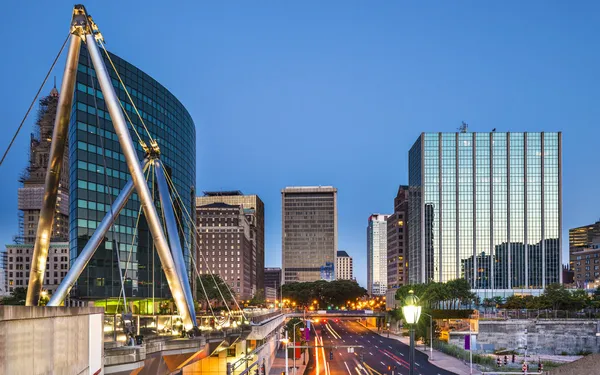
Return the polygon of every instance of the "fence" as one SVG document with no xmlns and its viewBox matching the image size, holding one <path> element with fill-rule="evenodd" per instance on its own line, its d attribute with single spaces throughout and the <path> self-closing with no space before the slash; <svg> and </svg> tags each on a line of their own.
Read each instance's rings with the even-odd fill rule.
<svg viewBox="0 0 600 375">
<path fill-rule="evenodd" d="M 528 319 L 596 319 L 600 318 L 600 311 L 595 309 L 593 310 L 571 311 L 565 310 L 555 310 L 547 309 L 543 310 L 511 309 L 501 309 L 491 312 L 487 312 L 480 314 L 480 320 L 489 320 Z"/>
</svg>

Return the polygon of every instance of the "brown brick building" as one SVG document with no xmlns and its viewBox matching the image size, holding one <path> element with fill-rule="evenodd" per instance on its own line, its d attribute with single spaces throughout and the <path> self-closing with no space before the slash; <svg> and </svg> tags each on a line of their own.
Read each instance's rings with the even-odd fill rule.
<svg viewBox="0 0 600 375">
<path fill-rule="evenodd" d="M 214 274 L 218 274 L 230 287 L 235 294 L 242 299 L 249 299 L 256 293 L 257 287 L 252 268 L 254 262 L 255 246 L 251 238 L 251 224 L 241 205 L 231 205 L 224 203 L 212 203 L 196 206 L 198 235 L 197 246 L 197 261 L 198 273 L 207 274 L 212 271 Z"/>
</svg>

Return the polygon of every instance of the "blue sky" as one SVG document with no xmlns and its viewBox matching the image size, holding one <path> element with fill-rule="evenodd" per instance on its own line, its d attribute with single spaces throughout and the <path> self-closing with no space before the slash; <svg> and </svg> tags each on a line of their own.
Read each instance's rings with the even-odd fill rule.
<svg viewBox="0 0 600 375">
<path fill-rule="evenodd" d="M 563 241 L 566 254 L 568 228 L 595 222 L 600 216 L 598 151 L 600 106 L 600 54 L 599 45 L 600 3 L 593 1 L 420 1 L 331 1 L 177 2 L 177 7 L 165 1 L 91 1 L 85 4 L 104 34 L 108 48 L 156 78 L 179 98 L 189 110 L 197 125 L 197 190 L 236 189 L 262 197 L 266 212 L 266 265 L 279 266 L 281 257 L 281 188 L 291 185 L 333 185 L 338 188 L 339 246 L 355 258 L 356 277 L 364 285 L 366 281 L 366 223 L 371 212 L 390 213 L 398 185 L 407 182 L 407 151 L 421 131 L 454 131 L 465 120 L 473 131 L 563 131 Z M 8 2 L 2 5 L 0 28 L 3 51 L 0 61 L 0 115 L 4 136 L 0 138 L 0 148 L 3 152 L 67 32 L 73 2 Z M 26 163 L 28 136 L 35 116 L 30 117 L 5 164 L 1 166 L 0 240 L 7 244 L 17 230 L 17 179 Z M 62 61 L 56 74 L 62 75 Z"/>
</svg>

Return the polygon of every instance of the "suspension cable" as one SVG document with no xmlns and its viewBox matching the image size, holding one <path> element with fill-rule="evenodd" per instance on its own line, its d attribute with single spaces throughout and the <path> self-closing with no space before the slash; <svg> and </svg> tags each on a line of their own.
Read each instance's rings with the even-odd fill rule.
<svg viewBox="0 0 600 375">
<path fill-rule="evenodd" d="M 112 189 L 109 184 L 108 179 L 107 169 L 106 152 L 104 144 L 104 130 L 101 126 L 99 116 L 95 82 L 94 77 L 90 77 L 93 93 L 93 98 L 95 113 L 96 125 L 98 129 L 98 136 L 100 140 L 101 152 L 103 163 L 103 173 L 105 189 L 109 190 L 108 194 L 110 206 L 109 207 L 110 213 L 113 218 L 113 220 L 108 232 L 114 240 L 115 236 L 114 230 L 116 219 L 113 207 L 114 202 L 113 198 Z M 117 310 L 120 304 L 121 295 L 123 295 L 124 303 L 126 298 L 125 293 L 124 285 L 121 286 L 117 303 Z M 91 58 L 89 52 L 87 55 L 88 67 L 92 67 Z M 116 240 L 114 244 L 116 252 L 120 251 L 118 242 Z M 120 261 L 117 268 L 120 276 L 121 274 Z M 124 306 L 124 311 L 127 312 L 126 302 Z M 120 260 L 120 256 L 116 258 Z M 126 270 L 125 275 L 126 277 Z"/>
<path fill-rule="evenodd" d="M 125 269 L 123 273 L 123 280 L 126 280 L 130 261 L 133 253 L 133 249 L 135 242 L 138 237 L 138 231 L 140 219 L 142 212 L 142 206 L 141 203 L 136 220 L 135 228 L 133 233 L 131 244 L 128 252 L 128 256 L 125 265 Z M 146 173 L 146 182 L 148 181 L 150 173 L 149 169 Z M 121 293 L 120 291 L 118 302 L 119 304 L 121 296 Z M 119 272 L 121 272 L 120 265 L 119 266 Z"/>
<path fill-rule="evenodd" d="M 210 267 L 207 260 L 202 252 L 200 252 L 203 259 L 211 276 L 216 287 L 229 313 L 231 314 L 231 310 L 230 310 L 226 300 L 214 276 L 214 273 Z M 237 302 L 235 298 L 231 292 L 227 283 L 225 282 L 224 284 L 229 291 L 232 298 L 238 307 Z M 167 177 L 167 181 L 172 190 L 178 194 L 175 188 L 172 184 Z M 194 268 L 197 269 L 197 265 L 192 256 L 191 259 L 194 264 Z M 164 167 L 161 162 L 161 167 L 163 170 L 165 175 L 168 175 Z M 191 227 L 195 227 L 195 225 L 191 219 L 190 220 Z M 197 231 L 197 229 L 195 234 L 199 234 Z M 183 204 L 181 206 L 185 208 Z M 173 204 L 173 201 L 170 202 Z"/>
<path fill-rule="evenodd" d="M 198 280 L 201 286 L 207 301 L 209 307 L 214 318 L 216 318 L 209 298 L 203 283 L 200 277 L 201 276 L 197 268 L 197 266 L 192 255 L 191 258 L 193 264 L 193 268 L 198 278 Z M 179 227 L 183 229 L 183 223 L 175 209 L 174 211 L 176 220 Z M 188 236 L 184 236 L 184 244 L 190 247 L 190 251 L 193 251 L 192 244 L 188 242 L 187 237 Z M 169 193 L 169 199 L 172 205 L 174 203 Z M 224 300 L 225 305 L 228 303 Z M 215 282 L 216 287 L 218 287 Z"/>
<path fill-rule="evenodd" d="M 102 40 L 98 40 L 100 45 L 104 51 L 114 71 L 126 94 L 130 101 L 132 106 L 137 114 L 148 136 L 151 141 L 155 141 L 148 129 L 130 94 L 114 64 Z"/>
<path fill-rule="evenodd" d="M 18 135 L 24 124 L 28 116 L 36 102 L 39 95 L 42 90 L 55 66 L 65 47 L 69 39 L 71 34 L 69 33 L 66 38 L 62 45 L 51 66 L 43 80 L 43 81 L 35 95 L 18 128 L 10 142 L 0 161 L 0 166 L 2 165 L 6 157 Z"/>
<path fill-rule="evenodd" d="M 226 300 L 219 286 L 209 265 L 202 252 L 201 253 L 202 257 L 204 261 L 216 287 L 229 313 L 231 314 L 231 310 L 230 310 Z M 161 167 L 163 170 L 169 187 L 178 195 L 177 191 L 172 183 L 169 178 L 166 170 L 161 161 Z M 197 265 L 192 257 L 190 257 L 194 264 L 194 268 L 197 269 Z M 191 222 L 191 227 L 195 227 L 195 223 Z M 173 206 L 173 200 L 172 202 L 170 195 L 169 198 Z M 223 283 L 227 286 L 228 288 L 227 283 Z M 235 300 L 232 294 L 232 298 Z M 182 207 L 185 208 L 183 204 Z M 191 251 L 194 249 L 190 249 Z"/>
<path fill-rule="evenodd" d="M 179 199 L 181 207 L 182 207 L 191 225 L 191 227 L 195 228 L 195 232 L 199 235 L 200 233 L 193 220 L 182 199 L 174 185 L 173 181 L 167 173 L 166 169 L 161 161 L 161 167 L 163 170 L 167 180 L 171 187 L 171 190 L 175 192 L 177 199 Z M 229 292 L 234 302 L 244 318 L 246 318 L 245 314 L 243 310 L 239 305 L 239 304 L 227 282 L 224 282 L 225 286 Z M 216 283 L 214 276 L 214 274 L 202 252 L 200 252 L 209 272 L 211 275 L 216 286 Z M 221 294 L 222 295 L 220 289 L 218 289 Z"/>
</svg>

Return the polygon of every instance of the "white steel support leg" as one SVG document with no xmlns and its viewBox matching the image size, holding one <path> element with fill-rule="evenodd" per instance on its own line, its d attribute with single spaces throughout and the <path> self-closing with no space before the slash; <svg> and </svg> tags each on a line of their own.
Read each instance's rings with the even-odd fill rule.
<svg viewBox="0 0 600 375">
<path fill-rule="evenodd" d="M 191 319 L 187 306 L 184 292 L 164 233 L 148 186 L 146 182 L 123 114 L 113 86 L 94 36 L 87 33 L 86 43 L 100 86 L 108 110 L 124 156 L 143 210 L 155 245 L 169 286 L 174 300 L 186 330 L 192 329 L 195 324 Z"/>
<path fill-rule="evenodd" d="M 75 34 L 71 34 L 69 47 L 58 104 L 57 112 L 55 121 L 45 185 L 44 196 L 40 213 L 33 253 L 26 299 L 26 306 L 34 306 L 38 304 L 46 269 L 46 265 L 52 232 L 53 221 L 55 212 L 61 172 L 67 139 L 71 113 L 81 42 L 81 38 Z"/>
<path fill-rule="evenodd" d="M 114 202 L 81 252 L 69 270 L 61 283 L 52 296 L 47 306 L 58 306 L 62 303 L 84 269 L 90 261 L 98 247 L 104 239 L 106 234 L 127 202 L 133 192 L 134 188 L 133 181 L 129 180 Z M 148 167 L 148 162 L 146 161 L 144 169 Z"/>
<path fill-rule="evenodd" d="M 162 162 L 157 159 L 154 161 L 156 178 L 160 199 L 162 211 L 165 219 L 169 242 L 173 257 L 185 295 L 186 301 L 192 321 L 196 327 L 196 317 L 193 297 L 185 263 L 175 216 L 169 193 L 169 189 L 162 167 Z"/>
</svg>

